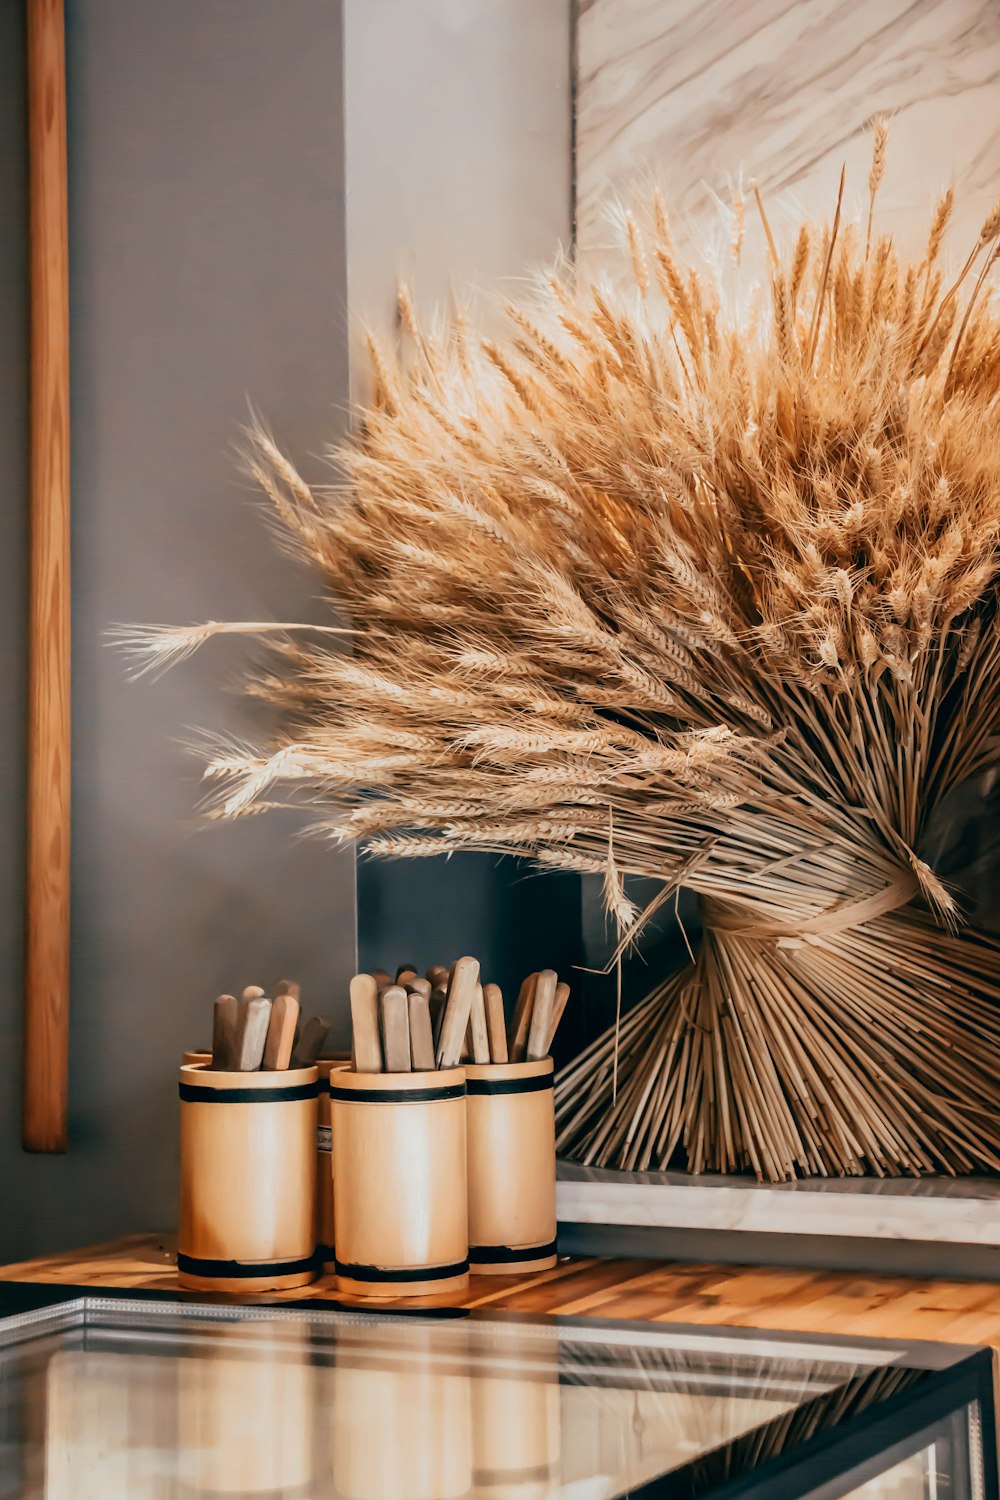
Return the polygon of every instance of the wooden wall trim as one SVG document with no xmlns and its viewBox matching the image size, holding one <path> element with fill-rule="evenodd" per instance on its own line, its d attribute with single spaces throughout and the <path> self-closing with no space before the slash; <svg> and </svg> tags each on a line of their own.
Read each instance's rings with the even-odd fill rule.
<svg viewBox="0 0 1000 1500">
<path fill-rule="evenodd" d="M 70 616 L 69 345 L 66 104 L 63 0 L 27 0 L 30 274 L 30 509 L 27 865 L 22 1144 L 29 1151 L 62 1152 L 67 1144 L 70 827 Z"/>
</svg>

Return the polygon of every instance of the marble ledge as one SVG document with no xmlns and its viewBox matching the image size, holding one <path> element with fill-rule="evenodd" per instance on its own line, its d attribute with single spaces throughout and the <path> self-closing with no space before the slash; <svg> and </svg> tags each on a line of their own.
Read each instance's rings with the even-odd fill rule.
<svg viewBox="0 0 1000 1500">
<path fill-rule="evenodd" d="M 778 1185 L 760 1184 L 750 1179 L 720 1176 L 690 1176 L 681 1173 L 621 1172 L 585 1167 L 562 1159 L 558 1165 L 558 1218 L 560 1223 L 686 1230 L 760 1232 L 772 1234 L 887 1239 L 1000 1247 L 1000 1180 L 983 1178 L 863 1179 L 808 1179 Z"/>
</svg>

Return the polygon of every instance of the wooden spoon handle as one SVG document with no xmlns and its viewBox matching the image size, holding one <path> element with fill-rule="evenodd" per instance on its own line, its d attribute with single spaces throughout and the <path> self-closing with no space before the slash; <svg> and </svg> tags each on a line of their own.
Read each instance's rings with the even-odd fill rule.
<svg viewBox="0 0 1000 1500">
<path fill-rule="evenodd" d="M 528 1039 L 536 981 L 538 977 L 537 973 L 532 973 L 525 978 L 521 985 L 512 1021 L 509 1051 L 510 1062 L 523 1062 L 526 1057 Z"/>
<path fill-rule="evenodd" d="M 317 1016 L 312 1016 L 301 1023 L 292 1062 L 292 1067 L 307 1067 L 313 1065 L 321 1050 L 329 1030 L 329 1022 Z"/>
<path fill-rule="evenodd" d="M 399 985 L 391 985 L 385 989 L 380 998 L 381 1028 L 383 1050 L 386 1072 L 411 1072 L 408 999 L 405 989 Z"/>
<path fill-rule="evenodd" d="M 352 1021 L 354 1066 L 359 1073 L 379 1073 L 383 1070 L 378 1011 L 378 988 L 376 979 L 372 974 L 355 974 L 350 983 L 350 1000 Z"/>
<path fill-rule="evenodd" d="M 471 1050 L 474 1063 L 478 1065 L 489 1064 L 491 1059 L 489 1036 L 483 986 L 477 983 L 474 992 L 470 1015 Z"/>
<path fill-rule="evenodd" d="M 555 1035 L 565 1010 L 570 993 L 570 985 L 565 982 L 560 982 L 556 990 L 546 1052 L 551 1053 Z"/>
<path fill-rule="evenodd" d="M 548 1042 L 558 980 L 557 974 L 551 969 L 540 971 L 536 983 L 529 1034 L 526 1051 L 526 1060 L 535 1061 L 548 1056 Z"/>
<path fill-rule="evenodd" d="M 222 1071 L 231 1071 L 236 1070 L 238 1063 L 237 1040 L 239 1016 L 239 1006 L 236 997 L 226 994 L 219 997 L 214 1003 L 212 1047 L 212 1069 Z"/>
<path fill-rule="evenodd" d="M 414 1071 L 429 1071 L 435 1069 L 435 1054 L 428 997 L 414 988 L 408 996 L 410 1044 L 412 1066 Z"/>
<path fill-rule="evenodd" d="M 498 985 L 490 983 L 483 987 L 491 1059 L 492 1063 L 507 1063 L 508 1057 L 505 1016 L 502 993 Z"/>
<path fill-rule="evenodd" d="M 299 1001 L 286 992 L 276 997 L 272 1003 L 269 1023 L 264 1046 L 261 1068 L 268 1071 L 282 1071 L 288 1069 L 291 1061 L 295 1035 L 300 1010 Z"/>
<path fill-rule="evenodd" d="M 240 1017 L 237 1070 L 242 1071 L 255 1071 L 260 1068 L 270 1020 L 271 1002 L 267 998 L 254 996 L 247 1001 Z"/>
<path fill-rule="evenodd" d="M 449 1068 L 458 1066 L 479 978 L 479 963 L 477 959 L 466 956 L 456 962 L 449 987 L 447 1001 L 437 1051 L 438 1068 Z"/>
</svg>

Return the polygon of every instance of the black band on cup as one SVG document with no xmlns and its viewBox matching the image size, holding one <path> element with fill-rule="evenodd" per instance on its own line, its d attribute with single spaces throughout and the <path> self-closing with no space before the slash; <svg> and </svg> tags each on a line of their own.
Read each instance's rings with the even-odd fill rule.
<svg viewBox="0 0 1000 1500">
<path fill-rule="evenodd" d="M 518 1248 L 500 1245 L 494 1246 L 470 1246 L 469 1257 L 470 1265 L 487 1264 L 508 1264 L 517 1263 L 550 1257 L 557 1253 L 557 1240 L 545 1244 Z"/>
<path fill-rule="evenodd" d="M 266 1277 L 276 1277 L 296 1275 L 314 1272 L 319 1264 L 315 1250 L 310 1256 L 294 1260 L 251 1263 L 232 1260 L 203 1259 L 177 1252 L 177 1268 L 183 1273 L 207 1278 L 244 1279 L 248 1280 Z"/>
<path fill-rule="evenodd" d="M 179 1098 L 184 1102 L 229 1104 L 235 1103 L 293 1102 L 318 1098 L 319 1090 L 318 1081 L 286 1087 L 216 1089 L 209 1086 L 179 1082 Z"/>
<path fill-rule="evenodd" d="M 469 1095 L 500 1095 L 526 1093 L 554 1089 L 554 1075 L 550 1073 L 530 1076 L 520 1079 L 489 1079 L 474 1077 L 469 1077 L 467 1081 L 467 1090 Z"/>
<path fill-rule="evenodd" d="M 465 1260 L 448 1265 L 418 1268 L 409 1267 L 397 1269 L 340 1262 L 339 1258 L 335 1263 L 337 1276 L 374 1283 L 419 1282 L 447 1279 L 468 1273 L 469 1261 Z"/>
<path fill-rule="evenodd" d="M 441 1087 L 430 1087 L 407 1090 L 403 1089 L 383 1088 L 356 1090 L 335 1086 L 331 1075 L 330 1093 L 331 1099 L 349 1103 L 377 1102 L 382 1103 L 412 1103 L 442 1101 L 463 1098 L 467 1092 L 465 1082 Z"/>
</svg>

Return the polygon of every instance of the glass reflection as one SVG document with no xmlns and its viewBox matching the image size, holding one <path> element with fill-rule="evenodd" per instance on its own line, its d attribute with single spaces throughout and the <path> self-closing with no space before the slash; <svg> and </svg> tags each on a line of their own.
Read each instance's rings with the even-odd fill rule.
<svg viewBox="0 0 1000 1500">
<path fill-rule="evenodd" d="M 148 1307 L 125 1303 L 79 1317 L 72 1326 L 0 1349 L 0 1500 L 189 1500 L 199 1497 L 285 1496 L 359 1500 L 610 1500 L 662 1474 L 687 1467 L 691 1494 L 709 1494 L 719 1484 L 922 1376 L 859 1351 L 827 1350 L 811 1357 L 774 1339 L 749 1343 L 676 1332 L 340 1314 Z M 908 1496 L 918 1470 L 912 1466 L 878 1494 Z"/>
</svg>

